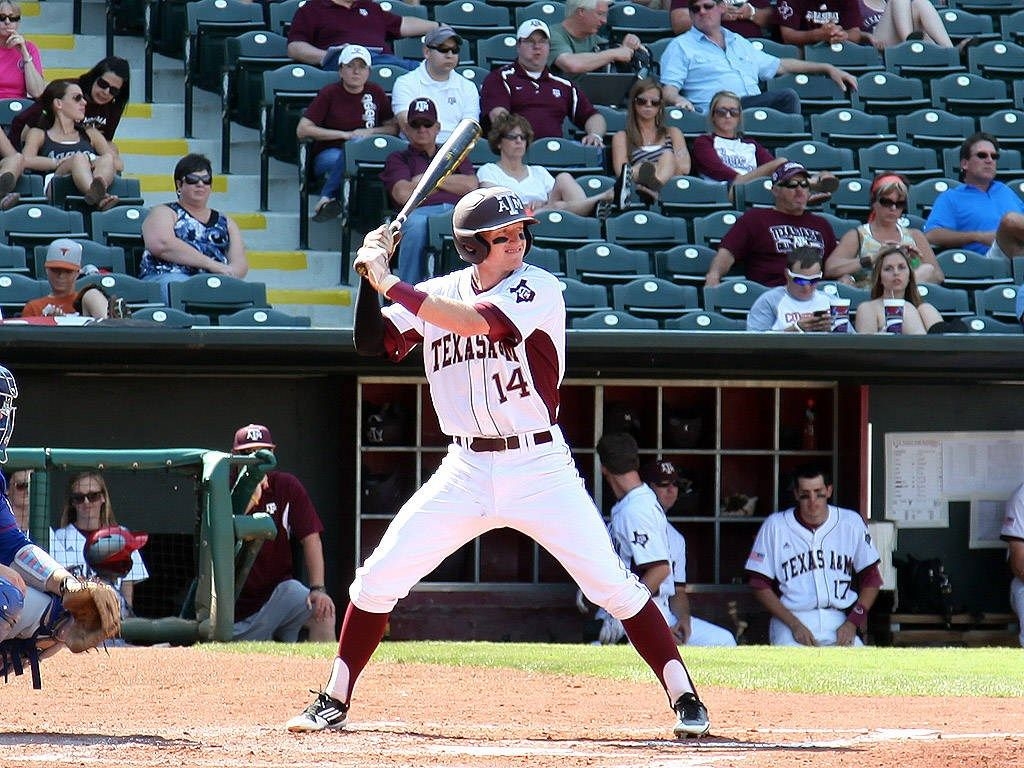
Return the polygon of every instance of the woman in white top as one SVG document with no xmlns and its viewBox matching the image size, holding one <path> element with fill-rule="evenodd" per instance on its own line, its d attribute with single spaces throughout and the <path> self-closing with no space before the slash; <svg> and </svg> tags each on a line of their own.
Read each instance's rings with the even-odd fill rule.
<svg viewBox="0 0 1024 768">
<path fill-rule="evenodd" d="M 525 164 L 524 159 L 527 148 L 535 136 L 529 122 L 519 115 L 508 113 L 494 120 L 488 138 L 491 149 L 500 156 L 498 162 L 485 164 L 476 171 L 481 187 L 502 186 L 514 190 L 532 214 L 544 209 L 558 209 L 584 216 L 592 215 L 600 202 L 612 200 L 612 189 L 590 197 L 570 174 L 563 172 L 554 177 L 542 166 Z"/>
</svg>

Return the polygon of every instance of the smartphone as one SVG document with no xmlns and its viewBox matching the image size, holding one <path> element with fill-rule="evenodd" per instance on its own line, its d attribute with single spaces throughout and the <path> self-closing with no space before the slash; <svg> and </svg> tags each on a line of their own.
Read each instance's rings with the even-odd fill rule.
<svg viewBox="0 0 1024 768">
<path fill-rule="evenodd" d="M 817 310 L 812 313 L 814 317 L 823 317 L 829 314 L 829 310 L 821 309 L 822 310 Z"/>
</svg>

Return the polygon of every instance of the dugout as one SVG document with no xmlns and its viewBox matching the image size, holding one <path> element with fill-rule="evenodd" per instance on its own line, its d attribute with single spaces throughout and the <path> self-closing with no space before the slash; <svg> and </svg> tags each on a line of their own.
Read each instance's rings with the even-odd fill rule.
<svg viewBox="0 0 1024 768">
<path fill-rule="evenodd" d="M 634 404 L 655 435 L 643 450 L 656 452 L 666 404 L 700 412 L 706 432 L 720 442 L 679 449 L 706 481 L 700 504 L 715 514 L 683 514 L 681 526 L 698 561 L 707 555 L 699 534 L 687 529 L 693 523 L 737 532 L 712 538 L 719 564 L 692 584 L 696 614 L 725 621 L 730 602 L 750 621 L 754 640 L 762 619 L 735 576 L 734 563 L 745 557 L 750 529 L 783 498 L 781 481 L 769 475 L 790 465 L 802 452 L 790 440 L 807 390 L 815 392 L 827 442 L 815 449 L 837 469 L 837 502 L 885 517 L 885 436 L 893 431 L 1024 430 L 1020 406 L 1024 336 L 829 337 L 711 332 L 573 330 L 569 332 L 567 382 L 562 404 L 574 450 L 596 495 L 604 494 L 593 478 L 592 452 L 609 397 Z M 356 562 L 372 537 L 372 526 L 361 526 L 361 472 L 366 456 L 427 472 L 441 445 L 429 432 L 429 406 L 421 401 L 422 364 L 416 358 L 397 366 L 356 356 L 347 329 L 246 329 L 50 328 L 9 326 L 0 339 L 0 360 L 16 374 L 21 391 L 14 445 L 159 449 L 180 444 L 226 449 L 236 427 L 254 421 L 273 428 L 280 468 L 300 476 L 324 520 L 328 588 L 340 605 Z M 574 589 L 515 537 L 499 536 L 470 547 L 398 606 L 392 625 L 392 637 L 578 641 L 582 622 L 571 600 Z M 1001 550 L 971 550 L 963 540 L 962 507 L 953 504 L 948 527 L 899 532 L 898 552 L 942 557 L 967 608 L 977 611 L 1006 612 L 1009 574 Z M 363 405 L 374 387 L 400 401 L 410 381 L 414 383 L 406 414 L 412 421 L 414 446 L 364 446 Z M 751 491 L 762 487 L 755 517 L 725 521 L 718 490 L 730 490 L 718 471 L 727 457 L 729 476 L 755 478 Z M 763 446 L 728 448 L 750 435 L 763 435 Z M 158 494 L 143 505 L 158 515 L 163 503 Z M 664 397 L 668 391 L 686 392 L 677 403 Z"/>
</svg>

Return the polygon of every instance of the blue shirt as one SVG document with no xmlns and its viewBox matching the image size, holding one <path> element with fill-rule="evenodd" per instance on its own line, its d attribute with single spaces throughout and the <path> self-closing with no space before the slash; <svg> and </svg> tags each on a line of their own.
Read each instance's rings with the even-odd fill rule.
<svg viewBox="0 0 1024 768">
<path fill-rule="evenodd" d="M 957 231 L 996 231 L 1003 215 L 1008 212 L 1024 213 L 1024 202 L 1015 192 L 1002 182 L 993 181 L 986 192 L 967 183 L 941 193 L 937 198 L 924 226 L 923 231 L 941 228 Z M 964 247 L 984 255 L 988 253 L 990 245 L 979 242 L 971 242 Z"/>
<path fill-rule="evenodd" d="M 673 39 L 663 52 L 660 64 L 661 84 L 674 86 L 693 103 L 697 111 L 706 112 L 715 93 L 721 90 L 729 90 L 740 96 L 756 95 L 761 93 L 759 81 L 773 78 L 778 70 L 781 60 L 756 48 L 746 39 L 727 29 L 721 29 L 725 43 L 724 50 L 697 28 L 692 28 Z"/>
</svg>

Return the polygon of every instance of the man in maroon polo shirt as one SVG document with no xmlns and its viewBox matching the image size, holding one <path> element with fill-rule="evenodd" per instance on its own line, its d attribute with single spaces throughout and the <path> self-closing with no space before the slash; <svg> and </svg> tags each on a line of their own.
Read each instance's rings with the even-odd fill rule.
<svg viewBox="0 0 1024 768">
<path fill-rule="evenodd" d="M 400 208 L 409 199 L 417 183 L 438 150 L 437 140 L 440 130 L 436 106 L 429 98 L 420 97 L 412 100 L 408 106 L 406 135 L 409 140 L 409 148 L 388 155 L 381 177 L 383 184 L 396 208 Z M 478 187 L 479 183 L 472 164 L 465 158 L 456 171 L 447 177 L 436 191 L 411 213 L 402 228 L 402 238 L 399 246 L 397 274 L 404 282 L 414 285 L 428 277 L 425 254 L 428 241 L 428 220 L 430 216 L 451 211 L 462 196 Z"/>
<path fill-rule="evenodd" d="M 481 90 L 481 114 L 491 121 L 506 113 L 515 113 L 525 118 L 533 127 L 536 139 L 563 136 L 562 122 L 566 118 L 588 133 L 581 140 L 585 145 L 604 146 L 605 119 L 593 106 L 587 97 L 565 78 L 552 74 L 546 65 L 550 49 L 550 31 L 545 22 L 539 19 L 528 19 L 519 26 L 517 32 L 517 59 L 513 64 L 494 70 L 484 79 Z"/>
<path fill-rule="evenodd" d="M 799 163 L 791 161 L 780 166 L 772 175 L 774 208 L 752 208 L 746 211 L 725 235 L 706 275 L 706 286 L 717 286 L 737 260 L 743 263 L 747 279 L 772 287 L 786 284 L 787 254 L 797 247 L 812 246 L 818 248 L 822 254 L 830 254 L 836 248 L 836 239 L 830 223 L 821 216 L 806 211 L 810 185 L 808 171 Z"/>
<path fill-rule="evenodd" d="M 310 0 L 297 10 L 288 33 L 288 55 L 297 61 L 332 70 L 337 69 L 338 63 L 334 57 L 326 57 L 329 48 L 349 43 L 363 45 L 371 52 L 373 65 L 390 64 L 410 69 L 415 68 L 417 62 L 410 62 L 393 54 L 391 39 L 424 35 L 438 26 L 437 22 L 413 17 L 403 17 L 384 10 L 372 0 Z"/>
</svg>

